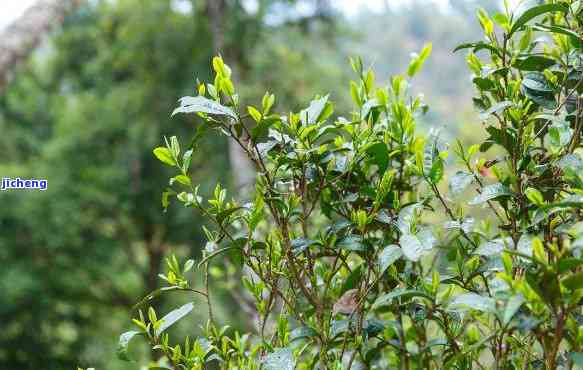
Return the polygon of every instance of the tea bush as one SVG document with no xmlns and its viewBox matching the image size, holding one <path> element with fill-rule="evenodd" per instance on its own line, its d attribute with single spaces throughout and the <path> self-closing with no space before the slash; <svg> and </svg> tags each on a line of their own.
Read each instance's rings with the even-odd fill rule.
<svg viewBox="0 0 583 370">
<path fill-rule="evenodd" d="M 581 98 L 583 75 L 583 2 L 549 0 L 514 13 L 506 2 L 504 11 L 491 16 L 481 9 L 478 15 L 485 39 L 457 47 L 470 50 L 467 59 L 476 90 L 474 101 L 487 136 L 480 144 L 466 148 L 460 141 L 447 146 L 435 131 L 423 136 L 417 130 L 417 121 L 428 110 L 421 98 L 410 94 L 410 82 L 432 51 L 430 44 L 412 59 L 406 75 L 391 77 L 388 87 L 376 85 L 373 70 L 365 69 L 360 59 L 350 61 L 357 78 L 349 84 L 354 107 L 346 117 L 336 116 L 328 95 L 318 96 L 303 111 L 283 115 L 274 112 L 275 96 L 267 92 L 258 106 L 242 106 L 231 79 L 231 70 L 220 57 L 213 58 L 214 83 L 197 85 L 198 96 L 182 98 L 173 114 L 192 114 L 198 118 L 195 137 L 184 151 L 175 136 L 153 151 L 157 158 L 177 171 L 162 199 L 165 208 L 173 199 L 202 213 L 210 223 L 203 229 L 208 240 L 203 257 L 197 264 L 206 277 L 203 290 L 195 289 L 184 275 L 196 264 L 192 259 L 181 265 L 175 257 L 169 258 L 164 287 L 145 298 L 136 306 L 135 330 L 124 333 L 120 339 L 119 356 L 128 359 L 128 344 L 134 336 L 142 336 L 162 359 L 150 369 L 367 369 L 486 368 L 507 369 L 570 368 L 583 365 L 583 338 L 581 300 L 583 296 L 583 183 Z M 219 184 L 210 200 L 201 198 L 189 176 L 189 163 L 198 138 L 210 129 L 228 137 L 241 147 L 258 170 L 252 201 L 231 195 Z M 257 317 L 257 329 L 243 334 L 216 325 L 209 290 L 210 266 L 223 271 L 223 279 L 240 279 Z M 159 294 L 178 290 L 207 301 L 209 320 L 203 336 L 176 341 L 165 330 L 194 309 L 191 302 L 161 317 L 148 304 Z"/>
</svg>

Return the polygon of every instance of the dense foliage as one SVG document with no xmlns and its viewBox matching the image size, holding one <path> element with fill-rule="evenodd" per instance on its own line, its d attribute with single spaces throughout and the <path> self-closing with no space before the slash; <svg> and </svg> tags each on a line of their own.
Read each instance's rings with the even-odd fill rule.
<svg viewBox="0 0 583 370">
<path fill-rule="evenodd" d="M 193 259 L 180 264 L 176 258 L 168 258 L 165 286 L 137 304 L 136 329 L 121 335 L 119 355 L 127 359 L 130 339 L 143 335 L 162 359 L 151 368 L 201 369 L 212 363 L 226 369 L 461 368 L 570 368 L 583 362 L 580 301 L 583 293 L 581 246 L 583 192 L 581 146 L 581 67 L 583 2 L 549 0 L 515 13 L 506 5 L 504 11 L 491 16 L 485 11 L 477 12 L 485 39 L 458 47 L 471 50 L 467 58 L 477 92 L 474 101 L 488 136 L 481 144 L 465 148 L 459 141 L 448 148 L 434 131 L 425 137 L 416 132 L 416 121 L 427 109 L 421 98 L 408 95 L 409 83 L 432 51 L 429 44 L 410 63 L 406 76 L 393 76 L 388 87 L 376 87 L 374 72 L 364 69 L 359 59 L 351 61 L 358 78 L 349 85 L 355 109 L 346 117 L 336 117 L 328 96 L 317 96 L 304 111 L 282 115 L 274 112 L 275 96 L 267 92 L 258 106 L 242 107 L 232 81 L 230 69 L 219 56 L 213 59 L 214 83 L 197 85 L 198 96 L 182 98 L 174 113 L 195 114 L 199 131 L 212 128 L 239 144 L 258 169 L 255 196 L 250 202 L 230 197 L 219 184 L 210 198 L 204 200 L 188 173 L 193 151 L 173 136 L 154 151 L 155 157 L 176 170 L 162 199 L 166 207 L 173 198 L 187 207 L 197 209 L 208 219 L 204 256 L 197 266 L 206 273 L 206 289 L 194 289 L 184 274 L 195 266 Z M 216 326 L 208 282 L 213 267 L 224 270 L 220 279 L 241 278 L 256 311 L 258 324 L 255 331 L 244 335 Z M 194 309 L 191 302 L 161 317 L 149 304 L 159 295 L 169 291 L 181 291 L 208 302 L 209 321 L 203 338 L 171 339 L 166 330 Z M 458 170 L 444 187 L 444 170 L 452 161 Z M 475 191 L 469 202 L 460 201 L 466 188 Z"/>
<path fill-rule="evenodd" d="M 190 93 L 193 79 L 182 76 L 208 78 L 208 61 L 213 57 L 212 33 L 205 11 L 207 1 L 136 0 L 88 1 L 65 20 L 63 27 L 48 38 L 47 43 L 29 62 L 19 68 L 12 82 L 0 96 L 0 173 L 3 177 L 48 178 L 48 190 L 41 192 L 8 191 L 0 193 L 0 293 L 0 369 L 64 370 L 86 363 L 102 369 L 118 370 L 132 367 L 115 359 L 116 334 L 121 330 L 136 296 L 144 295 L 157 287 L 165 256 L 171 250 L 178 255 L 199 255 L 205 235 L 189 224 L 203 221 L 187 209 L 163 214 L 159 202 L 153 202 L 171 171 L 160 166 L 149 150 L 167 133 L 187 136 L 192 127 L 171 121 L 167 108 L 175 103 L 175 95 Z M 225 30 L 225 46 L 236 55 L 240 74 L 258 75 L 249 60 L 271 59 L 272 71 L 301 70 L 290 65 L 290 49 L 307 38 L 319 46 L 318 32 L 307 32 L 284 39 L 287 46 L 280 54 L 262 44 L 259 58 L 256 46 L 266 33 L 282 38 L 297 27 L 293 22 L 267 26 L 263 18 L 272 14 L 270 8 L 254 14 L 241 10 L 241 1 L 228 1 L 223 16 L 232 28 Z M 207 136 L 198 142 L 198 150 L 191 162 L 192 179 L 200 184 L 203 195 L 211 193 L 216 181 L 228 182 L 227 140 L 220 137 Z M 339 77 L 331 73 L 328 80 L 318 77 L 323 67 L 315 65 L 313 57 L 302 55 L 301 59 L 312 75 L 306 75 L 306 89 L 330 88 Z M 292 105 L 309 97 L 290 84 L 280 83 L 277 90 L 285 92 L 287 104 Z M 236 318 L 239 312 L 231 308 L 230 299 L 214 295 L 220 309 L 216 316 Z M 171 296 L 155 301 L 160 310 L 175 304 Z M 281 3 L 291 7 L 290 1 L 262 2 L 265 7 Z M 206 322 L 206 316 L 192 319 L 195 324 Z M 290 79 L 301 79 L 294 73 L 289 73 Z M 335 45 L 327 41 L 322 50 Z M 199 153 L 214 153 L 210 158 Z M 147 357 L 149 352 L 135 353 Z"/>
</svg>

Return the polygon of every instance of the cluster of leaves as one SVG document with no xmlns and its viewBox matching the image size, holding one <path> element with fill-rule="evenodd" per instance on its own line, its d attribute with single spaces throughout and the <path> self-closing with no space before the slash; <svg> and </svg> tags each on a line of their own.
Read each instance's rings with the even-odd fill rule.
<svg viewBox="0 0 583 370">
<path fill-rule="evenodd" d="M 203 369 L 213 363 L 224 369 L 468 368 L 570 368 L 583 363 L 583 339 L 581 301 L 583 297 L 582 220 L 583 197 L 581 135 L 582 47 L 583 1 L 548 1 L 515 14 L 509 7 L 491 17 L 484 10 L 477 13 L 485 34 L 484 40 L 459 47 L 471 50 L 467 58 L 478 93 L 474 101 L 489 137 L 482 144 L 466 148 L 459 142 L 453 148 L 459 168 L 444 187 L 449 151 L 435 131 L 424 137 L 416 132 L 416 121 L 427 109 L 420 98 L 409 95 L 410 82 L 431 52 L 430 44 L 411 62 L 406 76 L 394 76 L 387 87 L 376 86 L 374 72 L 364 69 L 361 60 L 351 60 L 358 79 L 349 84 L 355 108 L 348 117 L 333 117 L 333 107 L 327 96 L 316 97 L 304 111 L 283 115 L 273 113 L 275 97 L 266 93 L 259 107 L 241 109 L 229 68 L 219 56 L 213 59 L 214 84 L 199 84 L 197 97 L 183 97 L 174 113 L 191 113 L 201 118 L 200 131 L 211 127 L 237 142 L 258 170 L 254 199 L 249 203 L 227 199 L 227 192 L 218 185 L 212 199 L 203 200 L 188 176 L 190 149 L 183 153 L 175 137 L 153 153 L 177 172 L 163 198 L 165 207 L 173 196 L 185 206 L 200 210 L 213 225 L 204 229 L 209 242 L 198 266 L 207 272 L 205 291 L 193 290 L 183 273 L 194 266 L 192 260 L 182 267 L 170 258 L 165 290 L 188 290 L 208 300 L 209 320 L 203 337 L 173 345 L 165 330 L 193 309 L 190 303 L 159 319 L 153 309 L 133 320 L 139 329 L 122 335 L 119 354 L 125 358 L 130 338 L 142 334 L 164 358 L 154 368 Z M 208 285 L 208 266 L 242 265 L 244 286 L 255 308 L 259 323 L 255 332 L 243 335 L 215 327 Z M 488 213 L 477 222 L 472 216 L 474 210 L 484 208 Z M 469 203 L 460 195 L 470 187 L 476 192 Z M 151 294 L 140 306 L 155 298 Z"/>
</svg>

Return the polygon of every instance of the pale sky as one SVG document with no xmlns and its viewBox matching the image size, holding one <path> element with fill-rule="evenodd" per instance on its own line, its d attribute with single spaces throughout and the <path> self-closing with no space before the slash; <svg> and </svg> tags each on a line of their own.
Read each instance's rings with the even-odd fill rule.
<svg viewBox="0 0 583 370">
<path fill-rule="evenodd" d="M 332 3 L 348 15 L 355 15 L 360 9 L 368 7 L 372 10 L 381 10 L 387 3 L 390 6 L 398 6 L 409 1 L 407 0 L 333 0 Z M 0 0 L 0 29 L 3 28 L 18 17 L 26 9 L 33 4 L 37 0 Z M 447 0 L 433 0 L 442 5 L 447 3 Z"/>
<path fill-rule="evenodd" d="M 36 0 L 0 0 L 0 28 L 3 28 L 15 19 L 27 8 L 33 4 Z"/>
</svg>

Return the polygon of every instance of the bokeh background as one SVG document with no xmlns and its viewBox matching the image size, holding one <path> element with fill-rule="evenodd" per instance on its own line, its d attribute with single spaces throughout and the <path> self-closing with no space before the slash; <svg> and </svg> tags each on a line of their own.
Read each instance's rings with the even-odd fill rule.
<svg viewBox="0 0 583 370">
<path fill-rule="evenodd" d="M 0 0 L 0 177 L 48 178 L 47 192 L 0 192 L 0 370 L 73 370 L 78 366 L 112 370 L 135 369 L 139 366 L 122 362 L 114 356 L 118 335 L 130 327 L 130 306 L 159 285 L 158 274 L 162 271 L 165 257 L 172 252 L 183 258 L 198 258 L 205 243 L 200 215 L 175 206 L 163 214 L 160 199 L 170 173 L 152 156 L 152 148 L 161 144 L 164 135 L 176 135 L 185 140 L 194 135 L 196 121 L 189 118 L 169 118 L 179 96 L 194 94 L 195 79 L 209 80 L 211 55 L 219 51 L 234 70 L 242 101 L 255 104 L 267 89 L 276 94 L 278 111 L 303 109 L 314 95 L 329 93 L 340 113 L 351 110 L 348 89 L 351 73 L 348 57 L 359 55 L 375 69 L 377 78 L 387 82 L 391 74 L 405 72 L 411 54 L 432 41 L 433 53 L 411 88 L 424 94 L 430 110 L 423 122 L 424 129 L 438 126 L 446 137 L 461 137 L 469 143 L 481 136 L 471 104 L 472 88 L 463 53 L 451 53 L 458 43 L 481 38 L 474 13 L 479 6 L 493 11 L 498 3 L 493 0 L 132 0 Z M 193 182 L 202 184 L 201 192 L 207 195 L 218 181 L 236 191 L 238 170 L 226 140 L 210 135 L 200 143 L 193 160 Z M 215 298 L 220 321 L 245 331 L 253 326 L 227 291 L 233 287 L 215 278 Z M 206 319 L 206 310 L 202 307 L 175 331 L 196 336 Z M 155 302 L 163 310 L 177 305 L 184 298 L 169 296 Z M 132 350 L 137 358 L 147 359 L 149 354 L 137 344 Z M 195 284 L 201 280 L 194 272 Z"/>
</svg>

